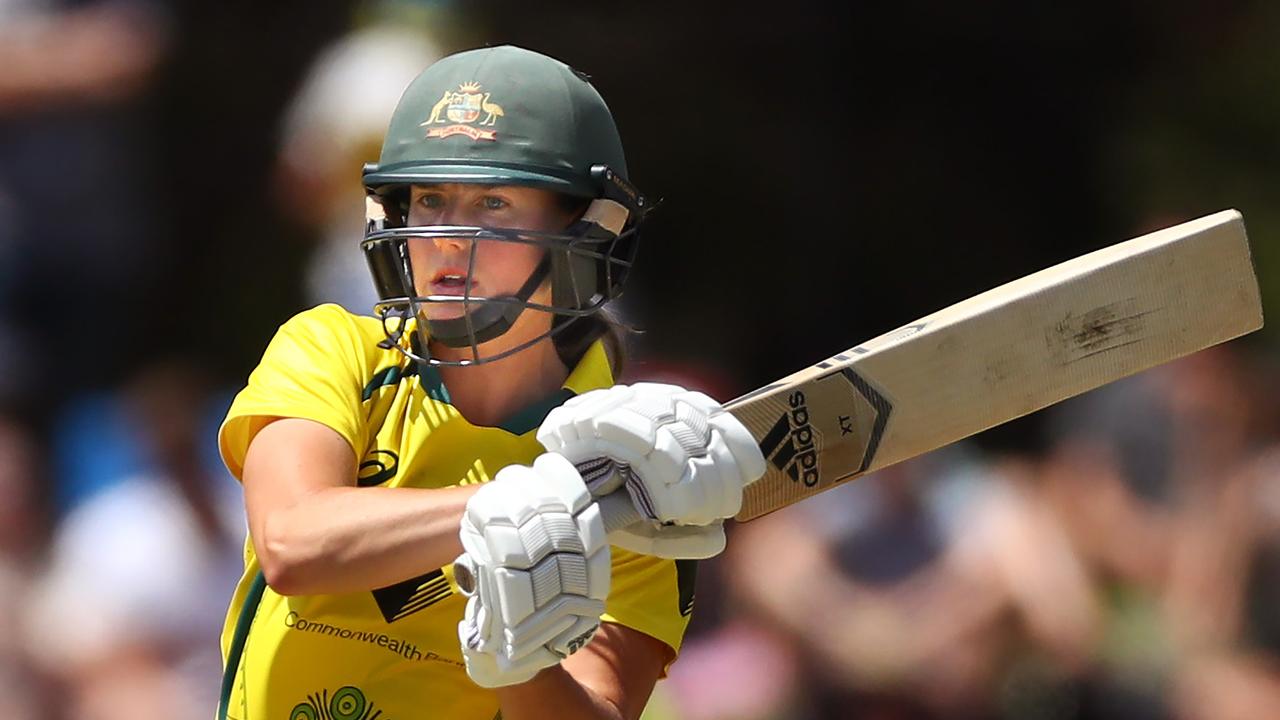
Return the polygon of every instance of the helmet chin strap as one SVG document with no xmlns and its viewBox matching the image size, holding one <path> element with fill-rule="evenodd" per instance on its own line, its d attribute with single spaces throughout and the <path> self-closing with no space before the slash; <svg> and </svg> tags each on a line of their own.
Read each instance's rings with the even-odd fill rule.
<svg viewBox="0 0 1280 720">
<path fill-rule="evenodd" d="M 543 259 L 518 291 L 512 295 L 499 296 L 494 300 L 509 300 L 514 302 L 482 302 L 479 307 L 458 318 L 443 320 L 426 320 L 430 338 L 452 348 L 468 348 L 494 339 L 509 331 L 526 308 L 525 304 L 548 277 L 551 269 L 551 262 L 549 256 Z"/>
</svg>

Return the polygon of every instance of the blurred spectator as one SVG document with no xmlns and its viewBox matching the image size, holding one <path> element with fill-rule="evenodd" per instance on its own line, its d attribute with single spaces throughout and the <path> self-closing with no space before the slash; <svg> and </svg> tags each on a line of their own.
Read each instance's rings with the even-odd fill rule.
<svg viewBox="0 0 1280 720">
<path fill-rule="evenodd" d="M 33 720 L 44 716 L 42 710 L 49 699 L 48 689 L 23 646 L 21 628 L 24 600 L 38 567 L 47 534 L 43 509 L 38 490 L 44 479 L 37 458 L 38 449 L 29 433 L 12 418 L 0 416 L 0 717 L 16 720 Z"/>
<path fill-rule="evenodd" d="M 1167 700 L 1175 718 L 1263 717 L 1280 704 L 1280 646 L 1267 643 L 1267 619 L 1275 613 L 1250 614 L 1260 598 L 1274 598 L 1280 587 L 1276 564 L 1275 505 L 1271 499 L 1280 480 L 1274 408 L 1267 397 L 1276 380 L 1249 366 L 1233 347 L 1218 347 L 1148 373 L 1117 390 L 1129 398 L 1125 405 L 1111 405 L 1107 418 L 1098 409 L 1107 405 L 1096 394 L 1071 405 L 1061 414 L 1068 420 L 1056 428 L 1061 443 L 1048 484 L 1076 545 L 1089 560 L 1109 599 L 1109 639 L 1100 652 L 1111 677 L 1137 679 L 1151 691 L 1170 689 Z M 1155 443 L 1135 443 L 1129 418 L 1159 416 L 1162 435 Z M 1164 489 L 1153 497 L 1137 489 L 1154 484 Z M 1161 469 L 1144 482 L 1138 468 Z"/>
<path fill-rule="evenodd" d="M 1098 619 L 1085 572 L 1059 524 L 1039 500 L 1034 460 L 1011 458 L 995 465 L 973 464 L 955 450 L 890 468 L 829 493 L 826 502 L 796 506 L 739 529 L 729 559 L 742 597 L 768 622 L 788 632 L 802 652 L 811 686 L 803 694 L 813 699 L 805 718 L 861 717 L 874 718 L 998 718 L 1014 706 L 1037 717 L 1063 717 L 1055 689 L 1072 682 L 1087 666 Z M 1011 688 L 1002 684 L 1031 667 L 1034 688 Z"/>
<path fill-rule="evenodd" d="M 409 82 L 444 53 L 432 36 L 439 30 L 392 22 L 398 17 L 392 13 L 350 33 L 326 49 L 316 60 L 285 114 L 277 172 L 277 191 L 290 217 L 315 235 L 317 244 L 306 269 L 307 303 L 335 302 L 358 314 L 370 314 L 377 299 L 359 243 L 364 230 L 364 195 L 360 172 L 363 163 L 376 161 L 392 110 Z"/>
<path fill-rule="evenodd" d="M 239 489 L 222 468 L 212 448 L 214 424 L 226 407 L 225 399 L 212 396 L 202 375 L 190 365 L 167 363 L 147 368 L 114 400 L 128 424 L 138 462 L 136 473 L 116 478 L 80 499 L 57 526 L 47 570 L 34 590 L 27 620 L 29 647 L 45 669 L 67 687 L 70 718 L 207 718 L 216 703 L 220 665 L 218 638 L 228 595 L 240 575 L 244 522 Z"/>
<path fill-rule="evenodd" d="M 151 145 L 142 92 L 164 55 L 167 31 L 163 13 L 156 4 L 139 0 L 0 0 L 0 397 L 20 402 L 29 414 L 43 412 L 66 397 L 36 391 L 55 382 L 62 392 L 113 378 L 127 361 L 129 343 L 138 339 L 145 316 L 141 306 L 160 253 L 154 231 L 164 204 L 153 202 L 154 184 L 150 173 Z M 61 349 L 71 332 L 78 347 L 93 359 Z M 86 303 L 111 316 L 85 322 Z"/>
</svg>

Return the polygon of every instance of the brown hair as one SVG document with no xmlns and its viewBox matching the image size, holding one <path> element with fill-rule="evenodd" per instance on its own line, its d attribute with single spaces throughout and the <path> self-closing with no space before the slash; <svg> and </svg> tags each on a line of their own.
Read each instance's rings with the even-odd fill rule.
<svg viewBox="0 0 1280 720">
<path fill-rule="evenodd" d="M 625 323 L 617 312 L 608 307 L 603 307 L 593 315 L 574 319 L 557 318 L 557 326 L 562 322 L 570 326 L 557 331 L 553 338 L 559 357 L 571 369 L 575 367 L 590 346 L 598 339 L 602 339 L 614 378 L 621 376 L 629 356 L 628 339 L 639 332 L 636 328 Z M 560 208 L 576 221 L 581 219 L 593 200 L 558 192 L 556 196 Z"/>
<path fill-rule="evenodd" d="M 605 306 L 593 315 L 564 321 L 567 326 L 553 334 L 553 341 L 560 358 L 570 369 L 574 368 L 591 345 L 597 340 L 602 340 L 614 379 L 618 378 L 624 370 L 629 354 L 628 339 L 639 331 L 625 323 L 614 310 Z"/>
</svg>

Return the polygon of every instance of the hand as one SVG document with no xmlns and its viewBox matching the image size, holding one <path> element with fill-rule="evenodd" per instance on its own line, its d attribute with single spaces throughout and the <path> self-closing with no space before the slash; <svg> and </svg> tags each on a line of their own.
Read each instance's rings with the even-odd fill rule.
<svg viewBox="0 0 1280 720">
<path fill-rule="evenodd" d="M 609 534 L 609 542 L 632 551 L 672 558 L 706 558 L 721 552 L 725 544 L 722 520 L 739 512 L 743 488 L 763 475 L 766 463 L 751 433 L 719 404 L 704 394 L 669 385 L 643 383 L 583 393 L 551 411 L 536 435 L 547 449 L 565 456 L 578 467 L 594 498 L 601 498 L 624 486 L 641 516 L 649 520 Z"/>
<path fill-rule="evenodd" d="M 522 683 L 581 648 L 597 630 L 610 584 L 610 551 L 599 509 L 574 466 L 561 456 L 546 453 L 535 460 L 532 467 L 515 465 L 504 468 L 469 499 L 459 532 L 465 552 L 454 564 L 455 582 L 469 598 L 458 632 L 469 677 L 483 688 Z"/>
</svg>

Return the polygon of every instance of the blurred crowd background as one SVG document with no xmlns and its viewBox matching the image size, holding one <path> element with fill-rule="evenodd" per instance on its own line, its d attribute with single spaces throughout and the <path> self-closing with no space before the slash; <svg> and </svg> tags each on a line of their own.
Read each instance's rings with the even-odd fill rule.
<svg viewBox="0 0 1280 720">
<path fill-rule="evenodd" d="M 615 111 L 635 183 L 661 199 L 622 311 L 641 329 L 627 379 L 673 379 L 727 399 L 981 290 L 1112 242 L 1230 206 L 1245 213 L 1270 318 L 1280 317 L 1280 3 L 1239 0 L 817 4 L 382 1 L 0 0 L 0 719 L 179 720 L 212 716 L 220 672 L 216 637 L 239 567 L 244 528 L 240 494 L 214 452 L 216 424 L 277 326 L 300 309 L 329 300 L 366 313 L 374 296 L 357 244 L 362 224 L 361 162 L 375 159 L 386 119 L 407 81 L 441 54 L 486 44 L 514 43 L 554 55 L 587 72 Z M 697 606 L 683 653 L 646 711 L 649 720 L 1280 719 L 1280 334 L 1269 330 L 1104 389 L 733 530 L 727 554 L 700 567 Z"/>
</svg>

